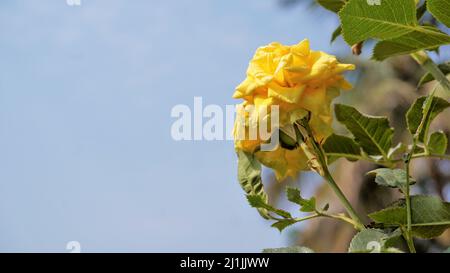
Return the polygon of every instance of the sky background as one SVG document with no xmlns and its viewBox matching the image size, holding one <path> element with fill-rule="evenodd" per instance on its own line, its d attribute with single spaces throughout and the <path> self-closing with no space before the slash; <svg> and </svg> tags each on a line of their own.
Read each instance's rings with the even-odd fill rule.
<svg viewBox="0 0 450 273">
<path fill-rule="evenodd" d="M 289 231 L 281 234 L 249 207 L 236 179 L 236 159 L 232 141 L 175 142 L 171 137 L 170 128 L 175 119 L 170 116 L 171 108 L 179 103 L 193 106 L 193 96 L 202 96 L 204 104 L 224 105 L 239 103 L 231 98 L 235 86 L 244 79 L 248 62 L 257 47 L 275 40 L 290 45 L 309 37 L 313 49 L 334 53 L 346 49 L 341 41 L 330 47 L 329 38 L 336 25 L 336 18 L 327 12 L 317 13 L 301 6 L 283 9 L 273 0 L 154 0 L 83 0 L 80 7 L 68 6 L 65 0 L 1 0 L 0 8 L 0 251 L 38 251 L 67 252 L 66 245 L 69 241 L 79 241 L 84 252 L 112 251 L 135 252 L 258 252 L 263 248 L 289 245 Z"/>
</svg>

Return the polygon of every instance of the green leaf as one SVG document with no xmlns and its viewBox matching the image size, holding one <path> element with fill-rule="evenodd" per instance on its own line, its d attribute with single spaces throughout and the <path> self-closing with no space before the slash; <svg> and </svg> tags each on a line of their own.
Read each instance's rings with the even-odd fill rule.
<svg viewBox="0 0 450 273">
<path fill-rule="evenodd" d="M 307 199 L 302 198 L 301 195 L 300 190 L 296 188 L 287 187 L 286 191 L 287 193 L 287 199 L 292 202 L 297 204 L 301 207 L 300 210 L 304 212 L 312 212 L 316 211 L 316 201 L 314 197 Z"/>
<path fill-rule="evenodd" d="M 427 8 L 428 10 L 435 18 L 448 27 L 450 27 L 450 15 L 449 10 L 450 12 L 450 0 L 427 0 Z"/>
<path fill-rule="evenodd" d="M 342 32 L 342 28 L 340 24 L 333 32 L 330 40 L 330 43 L 333 43 L 341 34 Z"/>
<path fill-rule="evenodd" d="M 336 13 L 340 11 L 340 9 L 344 6 L 345 2 L 345 0 L 316 0 L 318 4 L 319 4 L 326 9 Z"/>
<path fill-rule="evenodd" d="M 395 243 L 395 238 L 398 238 L 402 233 L 394 232 L 390 234 L 378 229 L 366 229 L 357 233 L 352 239 L 348 251 L 352 253 L 369 253 L 392 252 L 401 252 L 391 246 Z"/>
<path fill-rule="evenodd" d="M 348 252 L 354 253 L 357 252 L 381 252 L 382 247 L 384 247 L 384 240 L 387 235 L 380 230 L 374 229 L 365 229 L 356 234 L 351 240 Z"/>
<path fill-rule="evenodd" d="M 435 28 L 431 27 L 422 27 L 418 30 L 413 31 L 398 37 L 378 42 L 375 46 L 373 50 L 373 54 L 372 58 L 375 60 L 381 61 L 389 57 L 400 55 L 407 54 L 415 52 L 419 50 L 429 50 L 437 48 L 442 45 L 449 44 L 450 42 L 450 36 L 442 32 Z"/>
<path fill-rule="evenodd" d="M 367 154 L 372 155 L 381 155 L 384 159 L 388 158 L 387 154 L 392 145 L 393 130 L 389 125 L 389 120 L 385 117 L 378 117 L 363 115 L 354 108 L 350 106 L 340 104 L 336 104 L 335 109 L 336 117 L 338 121 L 345 125 L 348 130 L 354 135 L 356 141 Z"/>
<path fill-rule="evenodd" d="M 274 248 L 268 248 L 263 250 L 262 252 L 265 253 L 314 253 L 314 251 L 309 248 L 301 246 L 290 246 L 292 247 Z"/>
<path fill-rule="evenodd" d="M 412 135 L 415 135 L 418 130 L 424 114 L 424 108 L 428 97 L 419 97 L 413 104 L 408 111 L 406 115 L 407 123 L 408 128 Z M 438 97 L 434 97 L 430 103 L 430 107 L 427 115 L 425 118 L 422 130 L 419 134 L 419 141 L 425 142 L 426 138 L 428 134 L 429 127 L 431 123 L 438 114 L 450 106 L 450 103 L 443 99 Z"/>
<path fill-rule="evenodd" d="M 442 45 L 450 43 L 450 36 L 434 27 L 422 26 L 418 25 L 417 16 L 416 5 L 414 0 L 382 1 L 381 5 L 369 5 L 367 1 L 357 0 L 349 0 L 339 13 L 341 19 L 342 29 L 342 34 L 346 42 L 351 45 L 370 39 L 382 40 L 374 48 L 373 60 L 382 60 L 392 56 L 410 53 L 425 49 L 435 49 Z"/>
<path fill-rule="evenodd" d="M 247 194 L 252 194 L 265 195 L 261 179 L 261 165 L 254 156 L 253 154 L 239 150 L 237 151 L 238 159 L 238 178 L 241 185 L 244 190 Z"/>
<path fill-rule="evenodd" d="M 241 186 L 246 193 L 246 194 L 259 195 L 266 202 L 268 201 L 268 197 L 264 190 L 261 177 L 261 165 L 254 156 L 253 154 L 238 150 L 237 152 L 238 158 L 238 179 Z M 263 209 L 258 209 L 258 210 L 262 217 L 266 219 L 271 219 L 267 211 Z"/>
<path fill-rule="evenodd" d="M 401 188 L 403 191 L 407 183 L 406 174 L 405 170 L 401 169 L 399 169 L 379 168 L 379 169 L 374 170 L 367 173 L 369 175 L 375 175 L 375 182 L 380 185 L 395 188 Z M 410 184 L 414 184 L 415 180 L 411 178 L 410 179 Z"/>
<path fill-rule="evenodd" d="M 450 203 L 444 202 L 435 196 L 429 196 L 419 195 L 417 196 L 411 196 L 411 209 L 412 231 L 413 236 L 420 238 L 433 238 L 438 236 L 443 233 L 446 229 L 450 227 Z M 398 226 L 402 227 L 406 226 L 407 220 L 405 200 L 400 200 L 387 208 L 370 214 L 368 216 L 377 223 L 381 223 L 390 226 Z"/>
<path fill-rule="evenodd" d="M 437 132 L 435 132 L 431 134 L 429 141 L 427 145 L 428 149 L 430 153 L 435 154 L 442 155 L 446 153 L 448 141 L 447 137 L 445 133 L 441 131 Z"/>
<path fill-rule="evenodd" d="M 418 85 L 419 87 L 422 86 L 427 83 L 434 80 L 434 78 L 430 73 L 426 73 L 420 80 Z M 446 63 L 439 64 L 438 67 L 442 72 L 445 76 L 446 75 L 450 74 L 450 62 L 444 62 Z"/>
<path fill-rule="evenodd" d="M 290 150 L 291 150 L 295 149 L 298 145 L 297 139 L 296 139 L 295 135 L 295 131 L 292 133 L 294 133 L 294 137 L 285 130 L 281 129 L 279 131 L 279 137 L 280 145 L 284 148 Z M 294 129 L 294 127 L 291 128 Z"/>
<path fill-rule="evenodd" d="M 252 194 L 248 194 L 247 197 L 248 201 L 251 206 L 255 208 L 262 209 L 275 213 L 282 217 L 287 218 L 292 218 L 291 214 L 289 212 L 279 209 L 273 207 L 267 203 L 261 195 Z"/>
<path fill-rule="evenodd" d="M 279 220 L 272 224 L 271 226 L 278 229 L 281 232 L 287 227 L 296 223 L 297 223 L 297 221 L 293 219 L 282 219 L 284 220 Z"/>
<path fill-rule="evenodd" d="M 361 149 L 359 145 L 351 138 L 344 136 L 340 135 L 332 134 L 326 140 L 322 146 L 328 157 L 330 162 L 331 162 L 338 158 L 344 157 L 351 161 L 355 161 L 361 158 Z"/>
<path fill-rule="evenodd" d="M 395 38 L 413 31 L 417 26 L 416 11 L 415 0 L 382 1 L 381 5 L 370 5 L 364 0 L 349 0 L 339 13 L 341 20 L 344 40 L 350 45 L 372 38 L 383 40 Z"/>
</svg>

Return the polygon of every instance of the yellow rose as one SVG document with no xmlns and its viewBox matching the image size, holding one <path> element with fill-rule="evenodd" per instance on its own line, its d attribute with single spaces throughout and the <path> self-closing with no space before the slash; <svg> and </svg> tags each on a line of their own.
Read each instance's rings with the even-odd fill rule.
<svg viewBox="0 0 450 273">
<path fill-rule="evenodd" d="M 310 50 L 309 40 L 303 40 L 298 45 L 286 46 L 279 43 L 274 43 L 258 48 L 248 67 L 246 79 L 237 87 L 233 97 L 239 99 L 244 99 L 243 106 L 253 105 L 257 110 L 275 105 L 279 105 L 279 127 L 288 125 L 305 116 L 308 110 L 311 114 L 310 126 L 317 140 L 322 141 L 332 133 L 331 122 L 332 124 L 331 101 L 340 94 L 340 89 L 350 89 L 352 85 L 343 78 L 342 73 L 355 68 L 353 64 L 340 64 L 335 57 L 323 52 Z M 256 156 L 261 163 L 274 169 L 278 179 L 282 179 L 288 175 L 293 176 L 299 171 L 307 168 L 307 160 L 300 148 L 290 150 L 279 147 L 275 151 L 267 152 L 256 152 Z M 259 137 L 253 140 L 235 139 L 235 148 L 249 152 L 253 152 L 262 142 Z M 258 125 L 254 124 L 255 117 L 251 117 L 243 111 L 237 113 L 238 117 L 243 117 L 246 132 L 251 128 Z M 263 118 L 270 118 L 270 112 Z M 237 120 L 235 126 L 239 125 Z"/>
</svg>

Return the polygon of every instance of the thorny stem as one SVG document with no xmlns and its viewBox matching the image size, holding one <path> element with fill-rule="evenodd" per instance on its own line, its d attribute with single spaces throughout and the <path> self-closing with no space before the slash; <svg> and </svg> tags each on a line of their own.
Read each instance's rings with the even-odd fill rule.
<svg viewBox="0 0 450 273">
<path fill-rule="evenodd" d="M 443 88 L 444 90 L 450 94 L 450 82 L 444 74 L 439 68 L 427 54 L 425 51 L 420 51 L 416 52 L 411 54 L 411 55 L 413 59 L 433 76 L 439 83 Z"/>
<path fill-rule="evenodd" d="M 411 149 L 411 150 L 408 154 L 406 159 L 405 160 L 406 183 L 405 188 L 405 193 L 404 191 L 406 201 L 407 217 L 407 227 L 405 235 L 405 238 L 410 252 L 414 253 L 416 252 L 412 236 L 412 226 L 411 211 L 410 190 L 410 163 L 412 156 L 414 150 L 416 146 L 416 141 L 415 139 Z"/>
<path fill-rule="evenodd" d="M 322 216 L 324 216 L 318 213 L 314 213 L 316 214 L 312 214 L 301 218 L 297 218 L 293 219 L 297 222 L 300 222 L 308 220 Z"/>
<path fill-rule="evenodd" d="M 343 221 L 352 225 L 353 226 L 357 226 L 357 225 L 354 220 L 348 217 L 343 214 L 336 214 L 338 215 L 328 214 L 323 212 L 319 212 L 319 213 L 321 216 L 335 219 Z"/>
<path fill-rule="evenodd" d="M 450 160 L 450 155 L 443 154 L 425 153 L 419 153 L 417 154 L 413 154 L 411 158 L 411 160 L 415 159 L 431 157 L 447 160 Z M 402 159 L 393 159 L 392 162 L 397 162 L 404 161 L 404 159 L 400 158 Z M 372 161 L 373 163 L 384 165 L 381 163 L 379 163 L 375 161 Z"/>
<path fill-rule="evenodd" d="M 347 211 L 354 222 L 355 227 L 359 230 L 361 230 L 365 229 L 364 225 L 354 209 L 337 184 L 334 180 L 328 169 L 326 165 L 325 165 L 324 169 L 325 173 L 324 177 L 328 183 L 328 184 L 332 189 L 335 193 Z"/>
<path fill-rule="evenodd" d="M 316 209 L 315 213 L 301 218 L 294 218 L 293 220 L 296 222 L 301 222 L 312 219 L 320 217 L 324 217 L 331 218 L 342 221 L 351 225 L 355 227 L 356 226 L 358 226 L 358 224 L 352 219 L 342 214 L 339 214 L 335 215 L 326 213 L 322 211 L 317 211 Z M 279 219 L 277 220 L 281 220 L 283 219 Z"/>
<path fill-rule="evenodd" d="M 425 125 L 426 119 L 429 113 L 432 102 L 436 90 L 436 86 L 431 92 L 424 104 L 424 107 L 422 113 L 422 118 L 420 123 L 413 137 L 413 143 L 410 149 L 405 158 L 404 163 L 405 161 L 406 183 L 404 193 L 405 194 L 407 214 L 407 224 L 405 236 L 404 236 L 407 242 L 410 252 L 414 253 L 416 252 L 413 241 L 412 234 L 411 204 L 410 191 L 410 164 L 412 157 L 413 159 L 413 154 L 416 148 L 419 137 Z"/>
<path fill-rule="evenodd" d="M 441 155 L 431 154 L 427 151 L 424 153 L 414 155 L 414 150 L 416 149 L 419 136 L 423 128 L 425 120 L 430 109 L 430 103 L 425 105 L 422 119 L 418 129 L 413 137 L 413 143 L 410 150 L 406 156 L 405 161 L 406 183 L 404 191 L 406 201 L 407 217 L 407 225 L 405 234 L 405 238 L 410 252 L 414 253 L 416 252 L 412 236 L 411 202 L 410 193 L 410 163 L 413 158 L 428 157 L 438 157 L 444 159 L 450 159 L 450 155 Z M 428 55 L 425 51 L 421 51 L 410 54 L 416 61 L 419 64 L 432 75 L 437 82 L 442 86 L 445 91 L 450 93 L 450 82 L 444 74 Z M 432 101 L 436 88 L 436 86 L 428 97 L 428 101 Z"/>
<path fill-rule="evenodd" d="M 328 184 L 337 196 L 343 205 L 354 222 L 352 223 L 356 229 L 361 230 L 366 229 L 361 219 L 358 215 L 353 207 L 335 181 L 330 172 L 327 165 L 327 161 L 325 153 L 323 150 L 314 138 L 310 127 L 307 120 L 303 120 L 300 125 L 306 130 L 305 140 L 309 142 L 313 148 L 318 160 L 320 170 L 318 170 L 319 174 L 324 177 Z"/>
<path fill-rule="evenodd" d="M 450 155 L 442 154 L 423 153 L 419 153 L 421 154 L 414 154 L 412 157 L 412 159 L 418 158 L 429 157 L 434 157 L 442 159 L 450 160 Z"/>
</svg>

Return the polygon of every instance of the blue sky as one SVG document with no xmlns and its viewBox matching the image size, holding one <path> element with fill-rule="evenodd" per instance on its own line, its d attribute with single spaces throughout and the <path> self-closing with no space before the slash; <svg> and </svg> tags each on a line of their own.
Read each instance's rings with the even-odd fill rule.
<svg viewBox="0 0 450 273">
<path fill-rule="evenodd" d="M 80 7 L 69 7 L 64 0 L 10 0 L 0 2 L 0 251 L 41 251 L 66 252 L 66 243 L 75 240 L 81 243 L 82 251 L 164 251 L 183 251 L 246 252 L 287 245 L 287 235 L 281 235 L 248 206 L 236 179 L 236 161 L 232 141 L 174 142 L 170 135 L 172 106 L 179 104 L 192 105 L 194 96 L 202 96 L 204 104 L 232 105 L 237 102 L 231 98 L 234 88 L 244 77 L 248 61 L 258 46 L 274 41 L 292 44 L 309 37 L 313 48 L 333 52 L 344 49 L 342 45 L 329 46 L 329 36 L 335 26 L 336 19 L 324 11 L 319 18 L 311 11 L 301 7 L 282 9 L 274 1 L 258 0 L 176 0 L 153 1 L 139 0 L 83 0 Z"/>
</svg>

